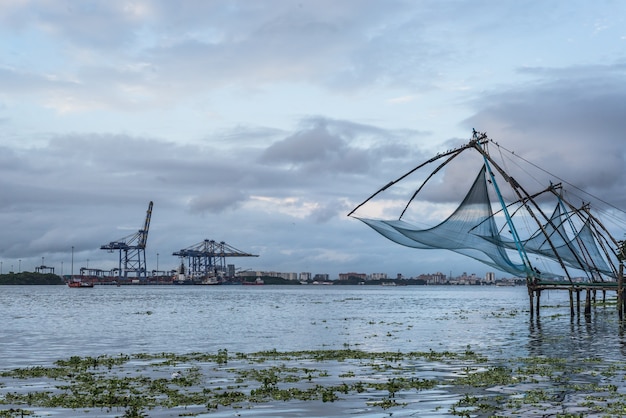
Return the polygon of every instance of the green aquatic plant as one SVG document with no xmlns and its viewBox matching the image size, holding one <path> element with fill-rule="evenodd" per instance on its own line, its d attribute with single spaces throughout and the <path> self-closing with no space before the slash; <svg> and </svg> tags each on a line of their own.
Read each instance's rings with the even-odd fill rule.
<svg viewBox="0 0 626 418">
<path fill-rule="evenodd" d="M 507 385 L 517 382 L 517 378 L 513 374 L 512 370 L 502 366 L 494 366 L 483 370 L 467 367 L 463 370 L 463 375 L 456 379 L 455 384 L 477 387 L 485 387 L 499 385 Z"/>
<path fill-rule="evenodd" d="M 300 401 L 340 402 L 367 392 L 367 404 L 390 410 L 419 401 L 422 391 L 436 389 L 456 398 L 449 411 L 455 415 L 523 416 L 527 408 L 544 408 L 558 404 L 566 393 L 580 394 L 575 407 L 600 415 L 615 416 L 625 413 L 626 402 L 619 390 L 626 375 L 625 362 L 614 361 L 608 364 L 600 358 L 572 360 L 560 358 L 536 357 L 509 359 L 505 365 L 485 358 L 468 346 L 461 352 L 368 352 L 351 348 L 286 352 L 271 350 L 254 353 L 230 353 L 223 349 L 215 353 L 198 353 L 178 354 L 166 353 L 89 357 L 73 357 L 55 362 L 52 367 L 39 366 L 2 371 L 0 379 L 0 417 L 28 416 L 28 407 L 39 407 L 89 411 L 94 410 L 119 411 L 130 417 L 148 416 L 153 409 L 165 410 L 177 407 L 194 408 L 185 415 L 200 414 L 219 407 L 252 408 L 258 403 Z M 28 391 L 8 391 L 4 383 L 14 379 L 10 386 L 20 385 Z"/>
<path fill-rule="evenodd" d="M 370 402 L 366 403 L 371 406 L 375 406 L 380 407 L 385 410 L 393 407 L 397 407 L 399 406 L 403 407 L 407 405 L 406 403 L 401 403 L 397 402 L 395 399 L 385 398 L 381 399 L 383 400 Z"/>
</svg>

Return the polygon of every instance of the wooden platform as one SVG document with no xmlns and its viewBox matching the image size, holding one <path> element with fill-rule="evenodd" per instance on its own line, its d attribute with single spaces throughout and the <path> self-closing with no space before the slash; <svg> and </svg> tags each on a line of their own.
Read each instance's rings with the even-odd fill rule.
<svg viewBox="0 0 626 418">
<path fill-rule="evenodd" d="M 585 292 L 584 315 L 591 316 L 591 307 L 592 301 L 596 303 L 598 291 L 602 292 L 602 300 L 606 302 L 606 292 L 616 292 L 617 300 L 617 309 L 620 321 L 626 312 L 626 300 L 624 299 L 622 274 L 620 274 L 620 280 L 608 282 L 580 282 L 560 281 L 540 280 L 536 279 L 527 281 L 530 304 L 530 315 L 532 319 L 535 315 L 540 316 L 540 306 L 541 292 L 544 290 L 565 290 L 569 292 L 570 308 L 571 315 L 580 315 L 581 309 L 581 292 Z"/>
</svg>

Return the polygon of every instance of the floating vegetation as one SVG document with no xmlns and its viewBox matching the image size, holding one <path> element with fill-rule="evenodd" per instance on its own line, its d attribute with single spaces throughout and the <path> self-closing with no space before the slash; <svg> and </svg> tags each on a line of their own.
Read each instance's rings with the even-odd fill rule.
<svg viewBox="0 0 626 418">
<path fill-rule="evenodd" d="M 369 352 L 353 349 L 282 352 L 272 350 L 253 353 L 229 353 L 226 349 L 213 353 L 174 354 L 170 353 L 88 357 L 75 356 L 59 361 L 48 367 L 36 366 L 0 372 L 0 417 L 46 416 L 51 414 L 73 416 L 84 415 L 91 412 L 119 417 L 135 417 L 154 416 L 161 412 L 176 410 L 179 416 L 194 416 L 225 408 L 254 409 L 262 405 L 278 407 L 286 402 L 316 402 L 354 414 L 360 408 L 379 408 L 388 412 L 405 409 L 440 413 L 441 405 L 435 401 L 445 399 L 449 414 L 459 416 L 492 416 L 533 415 L 576 416 L 580 414 L 621 415 L 626 409 L 626 395 L 618 390 L 626 375 L 626 363 L 603 361 L 597 358 L 575 361 L 559 358 L 532 357 L 508 360 L 508 364 L 499 364 L 473 352 L 469 346 L 462 352 Z"/>
</svg>

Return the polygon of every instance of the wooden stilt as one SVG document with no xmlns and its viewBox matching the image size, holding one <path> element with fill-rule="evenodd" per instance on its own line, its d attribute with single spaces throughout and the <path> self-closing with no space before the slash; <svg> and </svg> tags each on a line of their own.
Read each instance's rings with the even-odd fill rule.
<svg viewBox="0 0 626 418">
<path fill-rule="evenodd" d="M 617 291 L 617 304 L 619 320 L 621 321 L 623 320 L 624 308 L 623 285 L 623 277 L 624 267 L 623 263 L 620 263 L 619 268 L 618 276 Z"/>
<path fill-rule="evenodd" d="M 617 291 L 617 307 L 620 321 L 624 321 L 624 329 L 626 334 L 626 292 L 623 286 L 623 272 L 617 275 L 622 278 L 617 281 L 601 283 L 600 282 L 586 283 L 570 282 L 569 284 L 553 283 L 533 283 L 529 281 L 527 284 L 527 289 L 529 297 L 529 310 L 531 319 L 537 318 L 538 322 L 541 311 L 541 294 L 543 290 L 568 290 L 570 309 L 570 314 L 572 319 L 577 316 L 580 318 L 583 314 L 583 308 L 585 317 L 588 322 L 591 320 L 593 302 L 600 302 L 597 298 L 600 296 L 606 302 L 606 292 Z M 585 300 L 581 302 L 581 292 L 585 291 Z M 576 300 L 574 303 L 574 291 Z M 598 295 L 601 291 L 602 295 Z"/>
<path fill-rule="evenodd" d="M 534 303 L 533 305 L 534 290 L 529 281 L 527 285 L 527 286 L 529 297 L 530 317 L 531 321 L 534 317 Z"/>
<path fill-rule="evenodd" d="M 536 291 L 536 315 L 538 319 L 540 315 L 540 303 L 541 291 L 542 290 L 538 289 Z"/>
</svg>

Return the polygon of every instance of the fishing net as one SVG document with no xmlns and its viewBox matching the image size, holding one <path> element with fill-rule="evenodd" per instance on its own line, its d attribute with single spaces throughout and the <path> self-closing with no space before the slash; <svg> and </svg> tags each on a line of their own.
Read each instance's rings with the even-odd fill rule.
<svg viewBox="0 0 626 418">
<path fill-rule="evenodd" d="M 509 257 L 506 250 L 509 246 L 498 244 L 499 231 L 494 219 L 485 179 L 486 168 L 483 166 L 467 194 L 458 208 L 446 220 L 431 228 L 423 229 L 401 220 L 380 220 L 356 217 L 360 220 L 387 238 L 399 244 L 410 247 L 424 249 L 447 249 L 472 258 L 497 269 L 505 271 L 515 275 L 526 275 L 526 270 L 523 264 L 514 263 Z"/>
<path fill-rule="evenodd" d="M 491 182 L 486 176 L 487 168 L 483 165 L 463 200 L 456 210 L 445 220 L 433 227 L 424 229 L 403 220 L 386 220 L 355 217 L 382 235 L 394 242 L 409 247 L 421 249 L 447 249 L 479 261 L 498 270 L 520 277 L 554 278 L 562 277 L 563 273 L 541 270 L 531 265 L 528 256 L 543 257 L 553 265 L 582 270 L 594 277 L 603 274 L 615 277 L 615 269 L 605 261 L 595 239 L 596 235 L 592 227 L 590 218 L 583 218 L 580 211 L 567 212 L 560 201 L 550 216 L 545 218 L 541 226 L 536 223 L 535 229 L 528 234 L 528 238 L 515 240 L 509 227 L 499 228 L 496 222 L 489 195 L 487 184 Z M 573 217 L 577 218 L 579 228 L 575 228 Z M 527 207 L 525 203 L 519 207 Z"/>
</svg>

